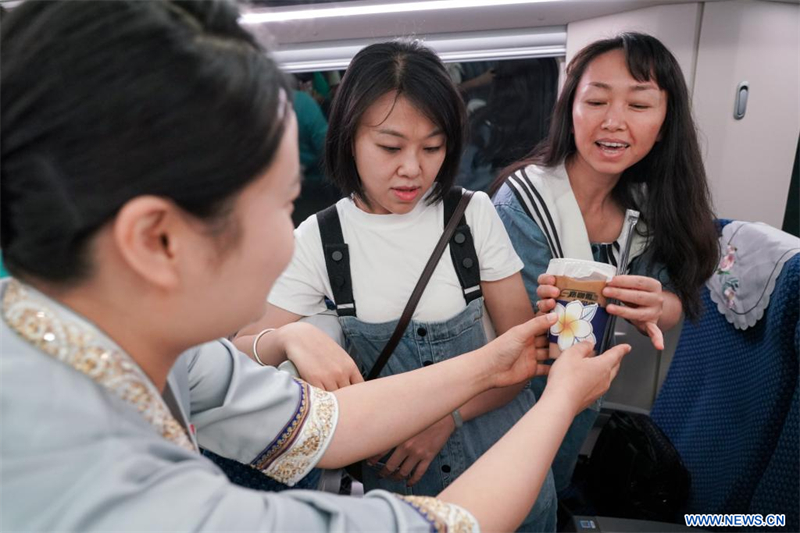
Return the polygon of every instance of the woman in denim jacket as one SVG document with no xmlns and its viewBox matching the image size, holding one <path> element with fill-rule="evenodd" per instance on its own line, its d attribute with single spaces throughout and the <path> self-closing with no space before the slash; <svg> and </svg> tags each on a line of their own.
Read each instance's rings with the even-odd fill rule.
<svg viewBox="0 0 800 533">
<path fill-rule="evenodd" d="M 690 109 L 687 87 L 677 61 L 661 42 L 647 34 L 628 33 L 587 45 L 569 63 L 564 87 L 554 110 L 549 135 L 528 158 L 507 168 L 494 184 L 494 204 L 524 265 L 522 275 L 529 298 L 544 312 L 553 309 L 558 292 L 554 277 L 544 274 L 551 258 L 568 257 L 617 264 L 626 208 L 642 213 L 632 236 L 631 261 L 626 275 L 616 276 L 604 291 L 606 297 L 618 299 L 623 305 L 608 305 L 608 312 L 630 321 L 640 332 L 649 336 L 656 349 L 663 349 L 663 332 L 677 324 L 683 313 L 694 319 L 700 311 L 699 289 L 712 273 L 717 259 L 716 235 L 707 184 Z M 577 417 L 552 467 L 558 491 L 568 486 L 581 446 L 599 411 L 599 403 Z M 545 380 L 537 378 L 531 384 L 540 395 Z"/>
</svg>

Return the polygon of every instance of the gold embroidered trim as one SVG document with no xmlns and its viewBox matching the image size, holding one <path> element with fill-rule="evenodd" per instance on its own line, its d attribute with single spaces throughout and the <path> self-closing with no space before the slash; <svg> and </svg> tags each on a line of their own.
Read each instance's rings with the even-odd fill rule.
<svg viewBox="0 0 800 533">
<path fill-rule="evenodd" d="M 307 416 L 296 416 L 294 420 L 279 438 L 278 446 L 270 446 L 269 461 L 262 460 L 258 462 L 262 467 L 255 466 L 271 478 L 288 485 L 292 486 L 305 476 L 319 461 L 332 437 L 338 417 L 338 404 L 333 394 L 311 386 L 304 382 L 299 382 L 304 389 L 301 399 L 300 413 L 307 410 Z"/>
<path fill-rule="evenodd" d="M 470 513 L 458 505 L 447 503 L 433 497 L 406 495 L 394 495 L 409 504 L 423 516 L 431 525 L 437 533 L 478 533 L 480 529 L 478 523 Z"/>
<path fill-rule="evenodd" d="M 300 388 L 300 400 L 294 415 L 273 442 L 251 463 L 254 468 L 265 472 L 275 459 L 286 451 L 294 442 L 298 434 L 298 429 L 302 428 L 309 413 L 309 405 L 310 385 L 302 381 L 294 379 L 294 383 Z"/>
<path fill-rule="evenodd" d="M 81 324 L 60 319 L 56 313 L 43 304 L 31 299 L 23 285 L 14 279 L 7 284 L 2 303 L 3 320 L 26 341 L 43 352 L 81 372 L 135 408 L 143 418 L 148 421 L 162 437 L 190 451 L 198 451 L 187 435 L 184 429 L 174 418 L 158 392 L 136 363 L 120 349 L 106 348 L 101 345 L 89 328 Z"/>
</svg>

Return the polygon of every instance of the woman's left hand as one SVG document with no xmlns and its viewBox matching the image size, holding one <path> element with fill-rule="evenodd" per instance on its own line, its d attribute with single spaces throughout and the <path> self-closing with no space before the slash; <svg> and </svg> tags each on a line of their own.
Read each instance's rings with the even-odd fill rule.
<svg viewBox="0 0 800 533">
<path fill-rule="evenodd" d="M 603 291 L 603 295 L 608 298 L 614 298 L 626 305 L 609 304 L 606 308 L 607 312 L 625 319 L 631 323 L 642 333 L 649 336 L 656 350 L 664 350 L 663 334 L 658 324 L 663 312 L 664 300 L 661 283 L 656 279 L 644 276 L 628 275 L 618 275 L 611 280 Z"/>
<path fill-rule="evenodd" d="M 380 477 L 390 477 L 398 481 L 407 480 L 407 486 L 412 486 L 420 480 L 427 470 L 434 457 L 439 453 L 454 430 L 455 426 L 451 416 L 447 416 L 420 433 L 396 447 L 394 451 L 379 473 Z M 384 454 L 371 458 L 368 462 L 377 462 Z"/>
</svg>

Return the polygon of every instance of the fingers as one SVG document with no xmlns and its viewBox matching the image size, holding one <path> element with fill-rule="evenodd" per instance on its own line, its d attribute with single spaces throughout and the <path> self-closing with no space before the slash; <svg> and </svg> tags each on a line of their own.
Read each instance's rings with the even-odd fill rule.
<svg viewBox="0 0 800 533">
<path fill-rule="evenodd" d="M 565 356 L 579 358 L 586 358 L 594 353 L 594 343 L 583 341 L 577 344 L 576 344 L 564 351 L 560 354 L 560 358 L 563 358 Z"/>
<path fill-rule="evenodd" d="M 526 338 L 528 338 L 542 335 L 549 330 L 550 326 L 555 323 L 557 318 L 554 313 L 549 313 L 532 319 L 514 328 L 515 330 Z"/>
<path fill-rule="evenodd" d="M 304 375 L 301 371 L 301 378 L 309 384 L 317 388 L 330 392 L 337 390 L 339 388 L 335 381 L 330 380 L 327 376 L 314 374 L 308 375 Z"/>
<path fill-rule="evenodd" d="M 544 348 L 549 346 L 549 341 L 547 336 L 543 334 L 536 337 L 534 341 L 534 347 L 538 349 Z"/>
<path fill-rule="evenodd" d="M 539 364 L 536 369 L 535 376 L 547 376 L 549 373 L 551 366 L 549 365 L 543 364 Z"/>
<path fill-rule="evenodd" d="M 540 348 L 536 349 L 535 354 L 535 358 L 537 362 L 542 362 L 547 360 L 550 358 L 549 347 L 547 348 Z"/>
<path fill-rule="evenodd" d="M 549 351 L 549 341 L 547 336 L 543 334 L 535 337 L 534 342 L 535 354 L 534 356 L 536 360 L 540 362 L 549 359 L 550 356 Z"/>
<path fill-rule="evenodd" d="M 643 306 L 656 307 L 660 309 L 663 305 L 663 297 L 661 292 L 653 292 L 641 290 L 617 288 L 617 287 L 605 287 L 602 294 L 608 298 L 615 298 L 627 304 L 633 304 L 639 306 Z"/>
<path fill-rule="evenodd" d="M 556 282 L 555 276 L 551 274 L 543 273 L 538 276 L 537 281 L 539 285 L 547 285 L 554 286 Z"/>
<path fill-rule="evenodd" d="M 407 480 L 415 469 L 419 467 L 420 462 L 418 458 L 413 456 L 408 456 L 403 462 L 400 468 L 393 474 L 392 478 L 399 481 Z"/>
<path fill-rule="evenodd" d="M 642 307 L 640 308 L 624 306 L 613 304 L 606 305 L 606 311 L 610 314 L 623 318 L 632 322 L 638 322 L 642 323 L 649 322 L 655 322 L 660 318 L 660 314 L 654 307 Z"/>
<path fill-rule="evenodd" d="M 539 285 L 536 292 L 537 296 L 541 299 L 554 299 L 558 297 L 562 291 L 553 285 Z"/>
<path fill-rule="evenodd" d="M 356 366 L 351 359 L 342 361 L 340 365 L 325 369 L 319 369 L 325 373 L 320 379 L 330 386 L 334 388 L 324 390 L 332 391 L 352 385 L 364 381 L 363 377 Z"/>
<path fill-rule="evenodd" d="M 381 458 L 387 455 L 391 450 L 386 451 L 368 458 L 366 461 L 368 466 L 373 466 L 379 462 Z"/>
<path fill-rule="evenodd" d="M 359 383 L 364 382 L 364 379 L 357 367 L 354 364 L 349 373 L 348 380 L 349 384 L 355 384 Z"/>
<path fill-rule="evenodd" d="M 311 385 L 326 391 L 331 392 L 348 386 L 352 384 L 352 377 L 333 370 L 329 372 L 324 371 L 321 373 L 311 373 L 305 381 Z"/>
<path fill-rule="evenodd" d="M 417 483 L 425 473 L 432 459 L 421 459 L 417 456 L 412 454 L 407 454 L 400 445 L 395 451 L 378 474 L 382 478 L 390 477 L 392 479 L 399 481 L 408 480 L 406 485 L 411 486 Z M 373 463 L 380 459 L 384 454 L 377 458 Z M 371 461 L 376 458 L 370 458 Z"/>
<path fill-rule="evenodd" d="M 391 476 L 394 472 L 398 470 L 407 456 L 405 452 L 398 446 L 387 461 L 382 469 L 378 473 L 379 477 L 384 478 Z"/>
<path fill-rule="evenodd" d="M 424 460 L 419 462 L 414 470 L 413 476 L 407 481 L 407 486 L 412 486 L 419 482 L 430 466 L 431 460 Z"/>
<path fill-rule="evenodd" d="M 658 350 L 664 350 L 664 340 L 662 332 L 655 322 L 647 322 L 644 327 L 647 334 L 650 338 L 654 346 Z"/>
<path fill-rule="evenodd" d="M 537 302 L 537 310 L 541 313 L 547 313 L 551 311 L 555 308 L 556 304 L 555 299 L 551 298 L 545 298 L 547 299 L 542 299 Z"/>
<path fill-rule="evenodd" d="M 598 356 L 595 360 L 604 362 L 608 366 L 612 381 L 617 374 L 622 360 L 631 350 L 631 346 L 628 344 L 621 344 L 611 348 L 602 354 Z"/>
<path fill-rule="evenodd" d="M 661 292 L 662 288 L 661 283 L 656 279 L 645 276 L 629 275 L 619 275 L 613 277 L 608 286 L 613 287 L 617 287 L 649 292 Z"/>
</svg>

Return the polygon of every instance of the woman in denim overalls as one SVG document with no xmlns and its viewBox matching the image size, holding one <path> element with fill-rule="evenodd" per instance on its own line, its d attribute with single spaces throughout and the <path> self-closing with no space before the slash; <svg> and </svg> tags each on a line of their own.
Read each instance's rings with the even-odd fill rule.
<svg viewBox="0 0 800 533">
<path fill-rule="evenodd" d="M 304 378 L 313 382 L 306 369 L 331 369 L 318 379 L 320 385 L 335 389 L 356 382 L 371 369 L 395 329 L 399 317 L 461 193 L 453 184 L 461 151 L 464 122 L 463 102 L 436 54 L 416 43 L 391 42 L 368 46 L 353 58 L 332 107 L 326 146 L 326 172 L 348 197 L 305 221 L 295 232 L 296 251 L 292 262 L 271 291 L 266 317 L 239 335 L 284 325 L 325 310 L 325 298 L 334 303 L 350 355 L 334 362 L 329 354 L 312 362 L 294 360 Z M 390 376 L 434 364 L 485 345 L 489 320 L 498 334 L 534 316 L 519 272 L 522 267 L 488 195 L 476 192 L 432 275 L 406 331 L 380 375 Z M 363 468 L 365 489 L 380 488 L 399 493 L 434 496 L 443 490 L 513 426 L 536 403 L 534 393 L 525 385 L 493 391 L 477 397 L 404 444 L 370 460 Z M 549 473 L 538 500 L 520 529 L 526 531 L 554 531 L 557 520 L 553 479 Z M 247 352 L 252 337 L 236 343 Z M 363 422 L 381 424 L 380 419 Z"/>
</svg>

